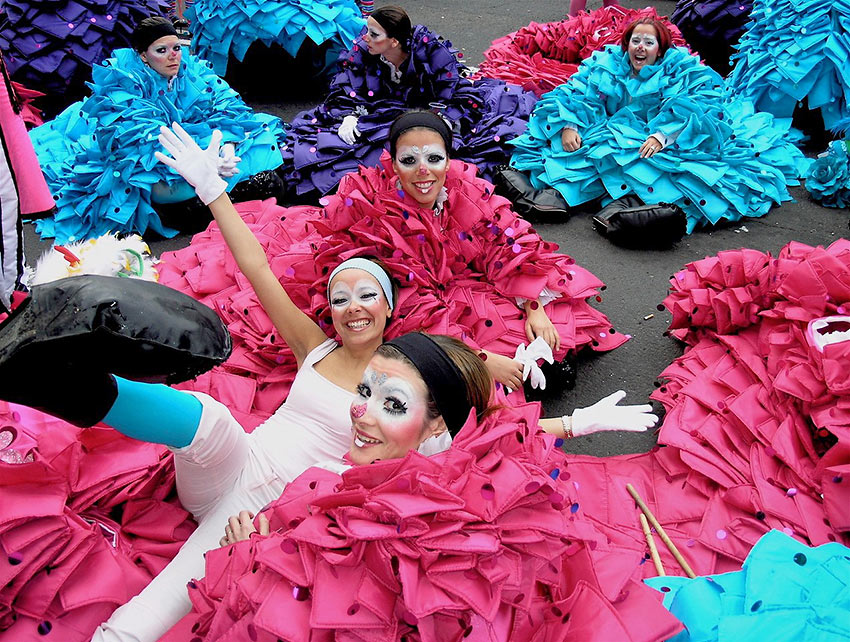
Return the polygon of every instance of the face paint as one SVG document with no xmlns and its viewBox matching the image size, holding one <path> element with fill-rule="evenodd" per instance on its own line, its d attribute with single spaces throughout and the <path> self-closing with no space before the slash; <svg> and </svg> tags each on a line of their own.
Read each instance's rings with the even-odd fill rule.
<svg viewBox="0 0 850 642">
<path fill-rule="evenodd" d="M 638 24 L 634 29 L 628 45 L 628 54 L 631 65 L 634 71 L 640 71 L 643 67 L 655 64 L 657 60 L 659 52 L 658 35 L 654 26 L 647 24 Z"/>
<path fill-rule="evenodd" d="M 447 161 L 445 150 L 442 145 L 425 145 L 421 148 L 418 146 L 407 146 L 397 150 L 397 158 L 399 163 L 405 167 L 414 168 L 426 168 L 432 171 L 439 171 L 444 169 Z"/>
<path fill-rule="evenodd" d="M 373 55 L 380 55 L 384 54 L 392 48 L 393 39 L 389 38 L 385 30 L 374 18 L 370 17 L 367 21 L 367 30 L 363 37 L 363 41 L 367 45 L 369 53 Z"/>
<path fill-rule="evenodd" d="M 810 321 L 808 325 L 806 334 L 809 344 L 815 348 L 820 352 L 823 352 L 826 346 L 835 344 L 850 340 L 850 316 L 827 316 Z"/>
<path fill-rule="evenodd" d="M 182 48 L 176 36 L 164 36 L 155 41 L 147 48 L 142 57 L 145 62 L 155 71 L 164 77 L 169 78 L 176 76 L 178 74 L 182 57 Z"/>
<path fill-rule="evenodd" d="M 450 164 L 444 141 L 437 132 L 429 129 L 413 129 L 405 132 L 398 138 L 393 165 L 403 190 L 418 203 L 424 206 L 433 207 L 444 185 Z"/>
<path fill-rule="evenodd" d="M 385 300 L 383 293 L 380 287 L 374 279 L 361 279 L 356 282 L 352 290 L 347 283 L 338 281 L 334 286 L 331 293 L 331 306 L 340 311 L 347 309 L 354 301 L 365 307 L 373 307 Z"/>
<path fill-rule="evenodd" d="M 375 354 L 364 372 L 358 391 L 358 395 L 350 408 L 352 423 L 352 444 L 349 455 L 355 464 L 366 464 L 377 460 L 404 457 L 408 451 L 415 449 L 427 438 L 433 434 L 436 421 L 427 419 L 428 391 L 416 369 L 404 362 Z"/>
</svg>

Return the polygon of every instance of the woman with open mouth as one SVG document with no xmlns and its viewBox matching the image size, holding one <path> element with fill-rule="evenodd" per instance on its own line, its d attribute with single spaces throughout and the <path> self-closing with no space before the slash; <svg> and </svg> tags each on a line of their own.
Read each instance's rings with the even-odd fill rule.
<svg viewBox="0 0 850 642">
<path fill-rule="evenodd" d="M 272 171 L 282 163 L 279 144 L 285 136 L 279 118 L 254 112 L 203 60 L 185 52 L 170 21 L 160 15 L 141 20 L 133 32 L 133 48 L 120 48 L 92 70 L 91 96 L 72 105 L 53 120 L 33 130 L 30 135 L 57 208 L 55 216 L 36 221 L 36 227 L 43 237 L 54 237 L 59 244 L 99 236 L 108 232 L 152 232 L 168 237 L 177 234 L 175 227 L 194 232 L 209 224 L 209 212 L 195 200 L 194 190 L 181 178 L 155 160 L 159 127 L 177 120 L 206 145 L 215 129 L 221 130 L 224 144 L 219 169 L 235 199 L 276 196 L 283 184 Z"/>
<path fill-rule="evenodd" d="M 583 62 L 570 80 L 543 97 L 534 110 L 527 132 L 509 143 L 517 147 L 510 164 L 529 173 L 533 187 L 555 187 L 572 207 L 602 199 L 604 203 L 634 193 L 646 204 L 671 203 L 680 206 L 687 216 L 687 233 L 701 226 L 765 215 L 773 205 L 791 199 L 787 186 L 797 184 L 808 163 L 789 135 L 789 122 L 775 120 L 770 114 L 756 111 L 751 102 L 726 98 L 722 78 L 684 49 L 671 46 L 671 35 L 663 22 L 648 16 L 635 21 L 624 31 L 620 46 L 609 45 Z"/>
</svg>

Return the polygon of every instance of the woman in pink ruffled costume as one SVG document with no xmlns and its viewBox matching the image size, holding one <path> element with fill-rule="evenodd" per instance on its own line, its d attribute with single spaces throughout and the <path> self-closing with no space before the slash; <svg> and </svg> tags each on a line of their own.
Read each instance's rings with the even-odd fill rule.
<svg viewBox="0 0 850 642">
<path fill-rule="evenodd" d="M 618 552 L 581 512 L 558 438 L 538 431 L 539 404 L 492 408 L 489 374 L 473 351 L 451 338 L 411 333 L 381 345 L 362 377 L 360 396 L 350 409 L 354 435 L 348 463 L 312 468 L 287 487 L 280 499 L 265 509 L 258 536 L 207 554 L 206 578 L 189 586 L 195 611 L 163 638 L 164 642 L 183 640 L 286 640 L 290 642 L 341 639 L 392 642 L 399 640 L 616 640 L 649 642 L 666 638 L 682 628 L 635 572 L 641 551 Z M 428 457 L 408 448 L 435 430 L 447 430 L 454 436 L 451 448 Z M 238 540 L 254 529 L 247 516 L 228 525 L 227 540 Z M 391 434 L 395 438 L 392 452 L 384 446 Z M 373 436 L 384 441 L 372 446 Z"/>
<path fill-rule="evenodd" d="M 337 194 L 323 199 L 324 207 L 281 208 L 271 201 L 236 206 L 263 246 L 274 274 L 285 283 L 291 299 L 326 329 L 330 329 L 329 305 L 324 295 L 327 276 L 340 260 L 356 256 L 378 256 L 401 285 L 398 302 L 387 328 L 389 338 L 418 328 L 458 337 L 480 350 L 496 380 L 516 390 L 521 384 L 522 367 L 514 358 L 518 345 L 542 337 L 550 345 L 557 361 L 588 345 L 594 350 L 611 350 L 628 339 L 614 330 L 606 317 L 586 303 L 604 284 L 568 256 L 555 253 L 557 245 L 543 241 L 530 225 L 511 210 L 509 201 L 494 194 L 492 184 L 476 177 L 474 166 L 448 158 L 446 150 L 451 148 L 451 132 L 443 120 L 431 112 L 409 112 L 393 123 L 390 154 L 384 156 L 381 168 L 363 168 L 344 177 Z M 234 355 L 229 362 L 191 385 L 227 403 L 245 422 L 247 413 L 260 417 L 272 412 L 286 395 L 294 372 L 294 359 L 280 342 L 269 319 L 227 253 L 220 230 L 215 225 L 195 238 L 188 248 L 162 256 L 161 282 L 192 295 L 217 310 L 234 336 Z"/>
<path fill-rule="evenodd" d="M 540 96 L 565 83 L 572 74 L 576 72 L 580 63 L 608 44 L 619 44 L 624 30 L 638 18 L 649 17 L 662 20 L 672 34 L 674 46 L 687 46 L 677 27 L 666 18 L 661 18 L 653 8 L 639 9 L 628 9 L 605 2 L 605 6 L 594 11 L 580 13 L 571 11 L 565 20 L 547 23 L 533 22 L 517 31 L 495 40 L 484 53 L 484 60 L 479 68 L 478 76 L 495 78 L 519 85 L 527 91 L 533 91 Z"/>
</svg>

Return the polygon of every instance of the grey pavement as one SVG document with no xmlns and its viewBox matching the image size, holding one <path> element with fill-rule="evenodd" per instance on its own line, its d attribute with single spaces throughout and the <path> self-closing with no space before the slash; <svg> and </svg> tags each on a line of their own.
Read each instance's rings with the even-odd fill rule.
<svg viewBox="0 0 850 642">
<path fill-rule="evenodd" d="M 581 357 L 577 386 L 543 403 L 547 415 L 562 414 L 587 405 L 620 388 L 628 391 L 627 402 L 645 403 L 661 371 L 682 352 L 683 345 L 664 335 L 671 315 L 655 308 L 665 298 L 670 277 L 687 263 L 729 249 L 752 248 L 776 254 L 788 242 L 797 241 L 811 245 L 827 245 L 848 233 L 848 211 L 823 208 L 812 202 L 804 188 L 792 188 L 795 200 L 773 209 L 765 218 L 752 219 L 712 232 L 695 232 L 667 251 L 633 251 L 612 246 L 593 230 L 588 216 L 579 216 L 560 224 L 540 224 L 535 227 L 544 238 L 558 243 L 563 251 L 601 278 L 607 286 L 597 307 L 609 316 L 616 330 L 634 337 L 622 347 L 605 354 L 585 354 Z M 422 0 L 415 4 L 402 2 L 415 23 L 424 23 L 453 42 L 464 53 L 468 64 L 476 65 L 483 59 L 482 54 L 492 40 L 533 21 L 544 22 L 561 19 L 568 8 L 568 1 L 466 0 L 462 2 Z M 603 456 L 648 450 L 655 442 L 655 434 L 608 433 L 576 439 L 567 445 L 571 451 Z M 281 81 L 281 95 L 287 97 L 280 105 L 253 101 L 255 108 L 288 118 L 301 109 L 314 105 L 317 99 L 298 95 L 298 88 L 289 88 Z M 190 237 L 184 235 L 165 241 L 149 242 L 155 254 L 187 245 Z M 39 241 L 29 225 L 26 232 L 28 258 L 33 261 L 47 244 Z M 675 2 L 651 2 L 662 14 L 670 14 Z M 625 6 L 640 7 L 646 3 L 626 1 Z M 597 8 L 602 2 L 590 0 L 587 8 Z"/>
</svg>

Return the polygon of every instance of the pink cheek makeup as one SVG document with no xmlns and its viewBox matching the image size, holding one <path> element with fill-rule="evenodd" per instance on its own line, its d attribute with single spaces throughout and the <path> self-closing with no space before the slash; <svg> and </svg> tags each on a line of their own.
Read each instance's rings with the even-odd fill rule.
<svg viewBox="0 0 850 642">
<path fill-rule="evenodd" d="M 350 413 L 353 418 L 357 419 L 361 418 L 366 414 L 367 406 L 366 404 L 352 404 L 350 409 Z"/>
</svg>

